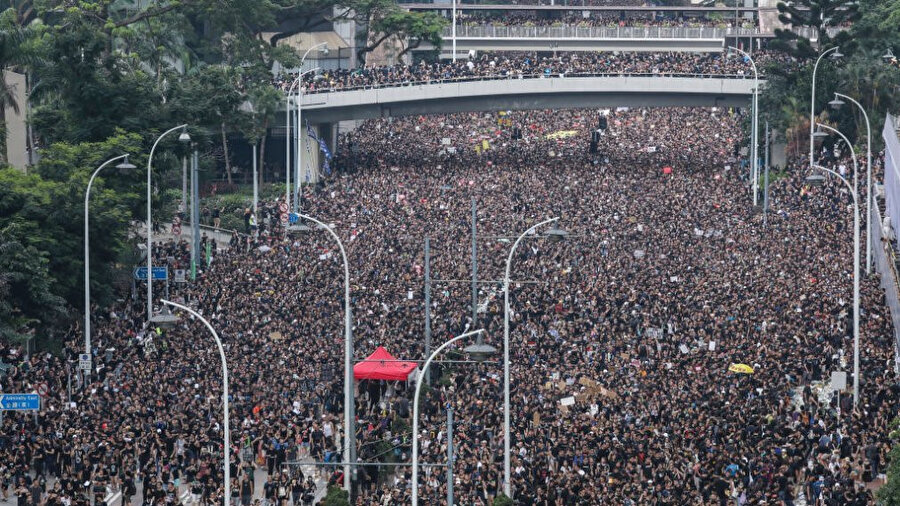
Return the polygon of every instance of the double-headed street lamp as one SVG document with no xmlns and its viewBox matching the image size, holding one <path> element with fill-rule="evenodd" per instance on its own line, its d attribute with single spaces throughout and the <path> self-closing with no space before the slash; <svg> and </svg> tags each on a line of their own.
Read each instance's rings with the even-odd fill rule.
<svg viewBox="0 0 900 506">
<path fill-rule="evenodd" d="M 813 72 L 812 77 L 811 104 L 810 119 L 810 136 L 809 163 L 811 167 L 814 163 L 814 139 L 815 117 L 815 99 L 816 75 L 818 66 L 823 57 L 833 52 L 831 59 L 836 60 L 843 56 L 839 51 L 839 45 L 822 52 L 816 61 Z"/>
<path fill-rule="evenodd" d="M 110 159 L 106 161 L 95 170 L 90 177 L 85 191 L 84 210 L 84 326 L 85 354 L 92 355 L 91 342 L 91 322 L 90 299 L 90 270 L 89 247 L 89 203 L 90 191 L 94 180 L 101 170 L 110 164 L 118 160 L 124 160 L 115 166 L 121 170 L 126 170 L 135 169 L 136 167 L 128 161 L 129 154 L 123 154 Z"/>
<path fill-rule="evenodd" d="M 301 200 L 302 196 L 301 187 L 302 183 L 301 179 L 302 163 L 302 158 L 301 139 L 303 135 L 302 120 L 302 101 L 303 93 L 302 78 L 309 73 L 315 74 L 319 69 L 319 66 L 304 72 L 298 77 L 298 82 L 296 102 L 296 133 L 295 142 L 296 158 L 295 179 L 293 212 L 298 213 L 302 211 L 302 204 Z"/>
<path fill-rule="evenodd" d="M 509 352 L 510 348 L 509 333 L 509 314 L 510 310 L 509 299 L 509 291 L 511 264 L 517 247 L 523 238 L 532 233 L 541 226 L 558 221 L 558 216 L 538 223 L 530 227 L 517 238 L 510 251 L 506 264 L 504 280 L 504 359 L 504 422 L 503 426 L 504 442 L 504 481 L 503 486 L 505 495 L 511 498 L 510 441 L 511 437 L 510 430 L 510 365 Z M 562 240 L 567 234 L 563 229 L 553 228 L 547 232 L 547 236 L 553 240 Z"/>
<path fill-rule="evenodd" d="M 291 139 L 290 131 L 291 119 L 291 109 L 290 98 L 295 86 L 300 84 L 304 75 L 311 71 L 302 72 L 302 68 L 308 55 L 313 49 L 322 48 L 322 52 L 327 52 L 327 42 L 322 42 L 308 48 L 301 59 L 300 67 L 301 71 L 298 76 L 292 83 L 287 92 L 285 99 L 286 128 L 285 133 L 285 151 L 286 189 L 286 203 L 291 207 L 291 166 L 290 161 Z M 297 128 L 298 129 L 297 138 L 299 144 L 300 132 L 299 117 L 298 115 Z M 300 158 L 299 145 L 297 147 L 297 157 Z M 291 210 L 296 213 L 298 209 L 295 207 Z M 311 70 L 313 71 L 318 70 L 318 67 Z M 299 111 L 299 98 L 298 100 L 298 113 Z M 299 186 L 299 180 L 295 183 Z M 297 172 L 299 179 L 299 168 Z"/>
<path fill-rule="evenodd" d="M 181 130 L 178 140 L 183 143 L 190 142 L 191 139 L 186 130 L 187 124 L 182 124 L 166 131 L 157 138 L 153 145 L 148 159 L 147 166 L 147 239 L 146 244 L 147 252 L 147 314 L 148 324 L 154 321 L 153 312 L 152 283 L 152 209 L 151 203 L 152 177 L 152 161 L 155 150 L 159 142 L 167 135 L 177 130 Z"/>
<path fill-rule="evenodd" d="M 860 103 L 851 97 L 835 92 L 835 99 L 828 103 L 833 109 L 838 109 L 846 103 L 840 98 L 843 98 L 855 104 L 863 114 L 866 123 L 867 131 L 867 173 L 866 196 L 866 221 L 867 225 L 866 244 L 866 254 L 865 263 L 867 276 L 871 274 L 872 251 L 871 237 L 872 221 L 872 214 L 871 210 L 872 200 L 872 168 L 871 145 L 871 128 L 869 119 L 866 111 Z"/>
<path fill-rule="evenodd" d="M 300 214 L 300 218 L 311 221 L 328 232 L 337 243 L 342 256 L 344 272 L 344 345 L 345 352 L 344 361 L 345 374 L 344 395 L 344 447 L 343 451 L 344 469 L 344 488 L 350 493 L 351 487 L 351 463 L 355 461 L 354 399 L 353 393 L 354 381 L 352 364 L 353 348 L 351 325 L 349 270 L 347 258 L 343 244 L 332 228 L 311 216 Z"/>
<path fill-rule="evenodd" d="M 290 86 L 285 97 L 285 104 L 286 126 L 285 137 L 286 149 L 285 153 L 286 183 L 286 191 L 285 200 L 292 212 L 298 213 L 298 206 L 300 182 L 300 160 L 302 156 L 300 146 L 301 133 L 300 116 L 300 111 L 302 95 L 302 80 L 305 75 L 318 71 L 320 67 L 316 67 L 300 73 Z M 296 86 L 298 88 L 297 107 L 296 135 L 294 140 L 295 144 L 297 166 L 295 178 L 294 201 L 292 206 L 291 194 L 292 192 L 291 177 L 291 165 L 290 161 L 291 143 L 292 139 L 290 134 L 291 118 L 291 97 Z M 318 46 L 313 46 L 311 49 Z M 318 45 L 324 45 L 324 43 Z"/>
<path fill-rule="evenodd" d="M 891 48 L 889 47 L 886 51 L 884 55 L 882 55 L 882 59 L 886 62 L 884 63 L 890 63 L 894 62 L 897 58 L 894 54 Z"/>
<path fill-rule="evenodd" d="M 477 334 L 480 342 L 481 334 L 485 331 L 482 329 L 477 330 L 464 333 L 449 340 L 436 349 L 425 361 L 418 376 L 417 376 L 413 403 L 412 440 L 412 506 L 418 506 L 418 423 L 419 401 L 422 380 L 427 374 L 428 368 L 435 357 L 450 345 L 460 340 Z M 483 359 L 487 356 L 481 355 L 475 359 Z M 452 466 L 453 462 L 448 462 L 448 465 Z"/>
<path fill-rule="evenodd" d="M 753 199 L 753 205 L 756 206 L 758 202 L 758 184 L 759 180 L 758 165 L 758 104 L 759 78 L 757 68 L 755 62 L 750 54 L 734 46 L 729 46 L 728 49 L 739 53 L 750 61 L 754 75 L 754 86 L 752 102 L 753 115 L 751 122 L 751 145 L 752 143 L 751 154 L 752 158 L 751 163 L 751 173 L 752 183 L 751 188 Z"/>
<path fill-rule="evenodd" d="M 160 299 L 162 303 L 185 311 L 197 318 L 209 329 L 216 343 L 220 355 L 222 370 L 222 378 L 223 392 L 222 397 L 223 405 L 224 453 L 224 506 L 230 506 L 231 497 L 230 468 L 230 462 L 231 444 L 229 419 L 230 415 L 229 408 L 229 388 L 227 362 L 223 346 L 221 341 L 216 331 L 204 317 L 194 310 L 186 306 L 163 299 Z"/>
</svg>

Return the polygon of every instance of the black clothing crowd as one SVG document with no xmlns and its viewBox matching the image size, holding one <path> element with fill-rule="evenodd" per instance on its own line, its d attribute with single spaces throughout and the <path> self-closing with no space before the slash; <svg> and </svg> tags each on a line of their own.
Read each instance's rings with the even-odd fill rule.
<svg viewBox="0 0 900 506">
<path fill-rule="evenodd" d="M 771 185 L 767 227 L 751 200 L 746 164 L 735 148 L 741 142 L 740 113 L 726 109 L 619 109 L 610 111 L 578 110 L 411 117 L 367 121 L 343 138 L 334 178 L 304 192 L 303 211 L 330 225 L 346 245 L 350 271 L 355 362 L 382 345 L 399 358 L 424 358 L 424 238 L 431 237 L 432 325 L 435 346 L 471 328 L 485 328 L 487 343 L 502 347 L 503 297 L 501 281 L 512 240 L 533 224 L 556 215 L 569 237 L 554 243 L 538 234 L 524 240 L 512 260 L 511 319 L 512 487 L 517 504 L 541 506 L 621 504 L 773 504 L 871 505 L 871 488 L 883 477 L 890 421 L 897 415 L 898 392 L 890 320 L 876 278 L 864 279 L 861 315 L 861 400 L 828 389 L 831 371 L 852 371 L 851 307 L 852 215 L 840 185 L 806 186 L 804 161 L 796 161 Z M 0 429 L 0 471 L 4 494 L 17 494 L 21 505 L 80 506 L 119 490 L 127 500 L 139 493 L 145 505 L 177 504 L 183 491 L 198 504 L 221 504 L 223 436 L 219 355 L 206 328 L 186 314 L 171 330 L 146 325 L 142 290 L 112 308 L 97 308 L 93 337 L 95 368 L 84 386 L 75 372 L 84 337 L 78 327 L 66 340 L 64 357 L 35 352 L 26 360 L 22 346 L 0 343 L 0 359 L 16 366 L 0 379 L 3 392 L 28 392 L 47 382 L 50 393 L 39 416 L 7 414 Z M 173 285 L 171 296 L 206 315 L 224 342 L 230 377 L 233 496 L 245 505 L 254 500 L 253 473 L 267 473 L 265 496 L 267 504 L 307 504 L 315 493 L 315 479 L 286 464 L 295 460 L 339 462 L 343 429 L 343 267 L 337 246 L 323 230 L 285 237 L 277 220 L 279 202 L 267 202 L 256 236 L 236 236 L 229 249 L 214 248 L 196 281 Z M 455 504 L 488 505 L 503 487 L 502 363 L 444 365 L 423 397 L 419 438 L 423 463 L 440 464 L 446 460 L 445 407 L 455 409 Z M 360 459 L 409 462 L 411 388 L 390 382 L 356 385 L 356 440 Z M 409 504 L 411 470 L 402 464 L 393 473 L 360 467 L 354 499 L 357 506 Z M 420 492 L 423 505 L 446 505 L 445 473 L 441 467 L 422 467 Z M 478 317 L 472 322 L 470 283 L 470 240 L 471 199 L 477 202 Z M 189 261 L 185 243 L 158 243 L 155 255 L 178 267 Z M 322 479 L 340 484 L 340 467 L 321 468 Z M 607 127 L 589 149 L 602 115 Z M 753 374 L 729 371 L 732 363 L 751 367 Z M 68 371 L 74 373 L 71 401 L 67 393 Z"/>
</svg>

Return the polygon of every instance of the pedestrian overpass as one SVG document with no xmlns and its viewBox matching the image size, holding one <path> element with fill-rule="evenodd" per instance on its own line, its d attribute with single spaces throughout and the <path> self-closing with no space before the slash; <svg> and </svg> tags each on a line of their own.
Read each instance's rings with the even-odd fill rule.
<svg viewBox="0 0 900 506">
<path fill-rule="evenodd" d="M 667 74 L 605 74 L 569 75 L 539 75 L 448 79 L 423 82 L 396 83 L 347 89 L 333 89 L 321 88 L 305 92 L 301 98 L 302 124 L 309 124 L 319 138 L 325 140 L 333 153 L 336 142 L 338 123 L 343 121 L 415 115 L 547 109 L 637 107 L 746 107 L 752 94 L 755 81 L 751 76 L 737 75 Z M 301 154 L 307 158 L 302 169 L 304 180 L 317 181 L 319 172 L 309 167 L 321 167 L 321 158 L 318 146 L 307 146 L 308 135 L 301 135 Z M 276 138 L 285 136 L 285 126 L 271 128 L 270 133 Z M 284 125 L 285 117 L 282 109 L 275 124 Z M 292 128 L 291 137 L 295 138 L 296 130 Z"/>
<path fill-rule="evenodd" d="M 312 124 L 333 123 L 338 121 L 421 114 L 439 114 L 463 112 L 631 106 L 696 106 L 717 107 L 746 106 L 753 90 L 754 80 L 743 75 L 656 74 L 612 74 L 568 75 L 532 75 L 527 76 L 451 79 L 334 90 L 322 89 L 304 93 L 302 100 L 302 116 Z"/>
</svg>

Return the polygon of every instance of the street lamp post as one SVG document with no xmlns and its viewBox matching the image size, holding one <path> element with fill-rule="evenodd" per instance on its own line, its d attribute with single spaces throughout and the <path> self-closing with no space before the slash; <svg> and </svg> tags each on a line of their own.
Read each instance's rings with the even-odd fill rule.
<svg viewBox="0 0 900 506">
<path fill-rule="evenodd" d="M 815 120 L 815 97 L 816 75 L 818 66 L 823 57 L 832 52 L 835 52 L 832 58 L 836 59 L 842 56 L 839 50 L 839 45 L 822 52 L 816 61 L 813 72 L 812 79 L 811 104 L 810 121 L 810 140 L 809 161 L 810 165 L 814 164 L 814 137 L 813 139 Z"/>
<path fill-rule="evenodd" d="M 464 338 L 475 335 L 479 335 L 485 331 L 482 329 L 467 332 L 453 338 L 444 343 L 433 352 L 426 360 L 419 375 L 417 376 L 413 403 L 412 450 L 412 506 L 418 506 L 418 421 L 419 399 L 422 382 L 422 378 L 427 375 L 428 368 L 435 357 L 446 348 L 450 345 Z M 452 462 L 447 464 L 452 465 Z"/>
<path fill-rule="evenodd" d="M 294 87 L 299 84 L 305 72 L 301 72 L 291 85 L 288 90 L 285 96 L 285 114 L 286 118 L 285 143 L 285 161 L 286 179 L 285 202 L 291 207 L 291 165 L 290 161 L 291 139 L 290 131 L 291 119 L 291 104 L 290 102 Z M 305 59 L 313 48 L 325 45 L 327 48 L 327 42 L 322 43 L 312 46 L 305 52 L 300 65 L 301 70 L 305 62 Z M 299 119 L 297 127 L 299 131 Z"/>
<path fill-rule="evenodd" d="M 829 173 L 839 178 L 846 186 L 853 200 L 854 208 L 854 263 L 853 286 L 853 331 L 854 345 L 853 368 L 854 372 L 853 387 L 853 400 L 854 406 L 858 406 L 859 394 L 859 322 L 860 300 L 860 222 L 858 194 L 849 181 L 835 171 L 818 165 L 812 165 L 812 168 Z"/>
<path fill-rule="evenodd" d="M 862 113 L 866 122 L 867 132 L 867 172 L 866 195 L 866 222 L 868 226 L 868 230 L 866 236 L 866 251 L 865 266 L 867 275 L 871 275 L 872 257 L 872 245 L 871 241 L 872 215 L 871 209 L 872 201 L 872 167 L 871 144 L 871 128 L 869 118 L 866 111 L 860 103 L 851 97 L 840 93 L 835 92 L 836 99 L 828 103 L 833 107 L 838 108 L 845 103 L 840 98 L 848 100 L 857 106 Z"/>
<path fill-rule="evenodd" d="M 95 170 L 90 177 L 85 191 L 84 210 L 84 329 L 85 353 L 91 356 L 91 323 L 90 300 L 90 270 L 89 247 L 89 200 L 91 187 L 95 178 L 101 170 L 110 164 L 121 159 L 125 160 L 115 166 L 121 170 L 135 169 L 134 165 L 128 162 L 128 154 L 123 154 L 110 159 L 106 161 Z"/>
<path fill-rule="evenodd" d="M 302 129 L 301 113 L 303 90 L 302 81 L 302 77 L 310 73 L 318 72 L 319 66 L 302 73 L 297 79 L 301 81 L 298 85 L 297 90 L 296 115 L 296 136 L 295 143 L 296 158 L 295 181 L 293 212 L 298 213 L 302 211 L 301 192 L 302 151 L 301 147 Z"/>
<path fill-rule="evenodd" d="M 759 80 L 757 68 L 755 62 L 750 54 L 734 46 L 728 48 L 743 55 L 750 61 L 754 74 L 754 88 L 752 102 L 753 114 L 751 122 L 751 142 L 752 146 L 751 153 L 752 158 L 751 163 L 751 173 L 752 183 L 751 188 L 753 199 L 753 205 L 756 206 L 758 202 L 758 182 L 759 178 L 758 169 L 758 102 Z"/>
<path fill-rule="evenodd" d="M 457 58 L 457 36 L 456 32 L 457 28 L 457 0 L 453 0 L 452 5 L 452 62 L 455 63 Z"/>
<path fill-rule="evenodd" d="M 291 141 L 290 127 L 292 114 L 291 102 L 291 98 L 294 88 L 298 86 L 297 106 L 296 137 L 295 135 L 296 142 L 295 146 L 297 162 L 296 179 L 295 183 L 297 188 L 294 192 L 296 200 L 299 198 L 298 194 L 300 183 L 299 179 L 300 169 L 300 159 L 301 155 L 300 148 L 301 129 L 300 122 L 300 111 L 302 83 L 303 78 L 307 73 L 318 71 L 319 67 L 300 73 L 289 88 L 285 98 L 286 102 L 285 115 L 286 113 L 286 131 L 285 135 L 286 151 L 285 165 L 286 169 L 286 189 L 285 198 L 288 205 L 292 212 L 298 213 L 298 203 L 295 201 L 292 206 L 291 195 L 291 165 L 290 161 Z"/>
<path fill-rule="evenodd" d="M 503 346 L 504 376 L 504 404 L 503 408 L 504 414 L 503 432 L 504 436 L 504 494 L 512 499 L 510 473 L 510 370 L 509 350 L 510 348 L 509 337 L 509 290 L 511 265 L 516 248 L 524 237 L 543 225 L 555 222 L 560 218 L 556 217 L 538 223 L 529 228 L 518 237 L 511 248 L 506 264 L 504 283 L 504 342 Z"/>
<path fill-rule="evenodd" d="M 343 453 L 344 467 L 344 487 L 349 493 L 351 489 L 351 463 L 355 461 L 355 440 L 354 417 L 353 374 L 352 365 L 353 347 L 351 327 L 350 291 L 349 278 L 349 268 L 346 254 L 343 244 L 335 232 L 327 225 L 311 216 L 300 214 L 300 218 L 311 221 L 328 232 L 337 243 L 342 256 L 344 271 L 344 303 L 345 307 L 344 324 L 344 361 L 345 373 L 344 396 L 344 449 Z"/>
<path fill-rule="evenodd" d="M 211 333 L 217 345 L 220 356 L 222 368 L 222 377 L 223 391 L 222 398 L 224 411 L 223 415 L 224 421 L 224 447 L 223 451 L 224 455 L 224 506 L 230 506 L 231 494 L 230 471 L 230 458 L 231 446 L 229 416 L 229 391 L 228 372 L 226 358 L 222 343 L 216 331 L 204 317 L 194 310 L 186 306 L 163 299 L 160 299 L 162 303 L 185 311 L 194 316 L 204 323 Z"/>
<path fill-rule="evenodd" d="M 158 144 L 166 135 L 180 129 L 183 131 L 179 136 L 179 142 L 190 142 L 190 137 L 186 131 L 187 124 L 182 124 L 166 131 L 157 138 L 153 145 L 148 159 L 147 166 L 147 239 L 146 243 L 147 253 L 147 313 L 148 325 L 153 316 L 152 311 L 153 306 L 152 291 L 152 223 L 151 194 L 152 162 L 154 153 Z"/>
</svg>

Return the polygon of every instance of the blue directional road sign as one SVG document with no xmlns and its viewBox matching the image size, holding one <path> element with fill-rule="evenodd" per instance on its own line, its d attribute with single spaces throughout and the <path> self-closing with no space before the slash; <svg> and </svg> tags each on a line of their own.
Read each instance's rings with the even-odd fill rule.
<svg viewBox="0 0 900 506">
<path fill-rule="evenodd" d="M 298 222 L 299 220 L 299 214 L 295 213 L 290 213 L 289 216 L 289 223 L 293 224 Z"/>
<path fill-rule="evenodd" d="M 168 271 L 166 265 L 161 267 L 153 267 L 153 280 L 167 280 L 168 276 Z M 145 281 L 147 278 L 147 267 L 137 267 L 133 272 L 134 277 L 136 280 Z"/>
<path fill-rule="evenodd" d="M 0 411 L 19 411 L 40 410 L 40 398 L 39 394 L 0 394 Z"/>
</svg>

